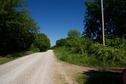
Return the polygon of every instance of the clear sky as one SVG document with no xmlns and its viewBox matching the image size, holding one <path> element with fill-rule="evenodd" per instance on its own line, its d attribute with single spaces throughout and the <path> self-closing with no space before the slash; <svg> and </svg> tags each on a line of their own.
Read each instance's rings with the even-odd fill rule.
<svg viewBox="0 0 126 84">
<path fill-rule="evenodd" d="M 46 34 L 50 40 L 52 46 L 55 45 L 56 40 L 58 40 L 58 39 L 67 37 L 67 34 L 69 30 L 75 29 L 81 32 L 81 33 L 85 30 L 83 29 L 84 27 L 83 22 L 84 18 L 85 8 L 84 4 L 84 0 L 26 0 L 28 5 L 27 8 L 30 9 L 30 14 L 38 24 L 38 25 L 40 28 L 40 32 Z"/>
</svg>

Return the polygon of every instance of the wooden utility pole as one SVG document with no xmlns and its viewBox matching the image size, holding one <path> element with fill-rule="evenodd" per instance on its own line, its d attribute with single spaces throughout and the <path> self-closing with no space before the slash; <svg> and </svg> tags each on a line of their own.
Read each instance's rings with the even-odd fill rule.
<svg viewBox="0 0 126 84">
<path fill-rule="evenodd" d="M 104 24 L 104 11 L 103 4 L 103 0 L 101 0 L 101 5 L 102 17 L 102 34 L 103 44 L 105 47 L 105 37 Z"/>
</svg>

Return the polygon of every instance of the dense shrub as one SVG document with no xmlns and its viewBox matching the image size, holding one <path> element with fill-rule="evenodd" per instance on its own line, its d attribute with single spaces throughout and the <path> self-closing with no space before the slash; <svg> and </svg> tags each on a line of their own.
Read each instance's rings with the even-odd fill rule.
<svg viewBox="0 0 126 84">
<path fill-rule="evenodd" d="M 68 38 L 77 38 L 81 37 L 81 33 L 77 30 L 73 29 L 75 30 L 70 30 L 68 33 Z"/>
<path fill-rule="evenodd" d="M 103 45 L 98 43 L 94 43 L 91 41 L 84 38 L 78 38 L 74 39 L 69 39 L 67 45 L 67 46 L 56 48 L 56 52 L 60 53 L 59 55 L 58 53 L 58 58 L 63 61 L 65 61 L 71 63 L 82 65 L 99 66 L 116 66 L 114 67 L 121 66 L 125 66 L 126 64 L 126 58 L 125 54 L 126 56 L 126 51 L 124 49 L 108 46 L 103 46 Z"/>
<path fill-rule="evenodd" d="M 68 46 L 70 50 L 74 53 L 82 54 L 86 53 L 89 48 L 89 46 L 93 43 L 91 41 L 84 38 L 76 38 L 72 39 L 69 39 L 67 44 L 67 48 Z"/>
<path fill-rule="evenodd" d="M 126 44 L 125 35 L 121 38 L 116 37 L 118 38 L 106 38 L 106 45 L 109 46 L 114 47 L 119 49 L 123 49 L 126 50 Z"/>
<path fill-rule="evenodd" d="M 66 46 L 67 42 L 67 39 L 65 37 L 64 39 L 60 39 L 56 41 L 56 46 L 59 47 Z"/>
<path fill-rule="evenodd" d="M 90 45 L 90 51 L 87 53 L 91 55 L 90 56 L 97 58 L 99 61 L 104 62 L 102 63 L 106 66 L 115 66 L 126 63 L 124 60 L 126 60 L 126 55 L 125 57 L 126 53 L 125 50 L 112 47 L 104 46 L 100 44 L 96 43 L 94 45 L 93 43 L 91 47 Z"/>
</svg>

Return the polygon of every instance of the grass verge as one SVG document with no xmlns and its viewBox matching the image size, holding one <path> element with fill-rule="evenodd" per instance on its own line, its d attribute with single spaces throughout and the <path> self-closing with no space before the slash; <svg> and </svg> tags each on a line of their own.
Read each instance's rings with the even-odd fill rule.
<svg viewBox="0 0 126 84">
<path fill-rule="evenodd" d="M 2 57 L 0 57 L 0 65 L 10 61 L 14 60 L 14 58 Z"/>
<path fill-rule="evenodd" d="M 28 55 L 36 52 L 31 51 L 26 51 L 25 52 L 15 53 L 13 54 L 9 54 L 5 56 L 0 56 L 0 65 L 8 62 L 16 59 L 25 55 Z"/>
<path fill-rule="evenodd" d="M 98 67 L 118 67 L 116 68 L 120 67 L 120 68 L 125 66 L 125 63 L 122 63 L 118 62 L 118 60 L 116 60 L 116 61 L 111 59 L 112 58 L 108 58 L 112 60 L 109 60 L 103 59 L 105 56 L 97 56 L 99 57 L 91 55 L 87 53 L 79 54 L 80 53 L 75 53 L 70 50 L 68 49 L 70 48 L 62 47 L 58 47 L 60 48 L 56 48 L 54 49 L 54 53 L 55 53 L 57 58 L 60 60 L 70 63 L 79 65 L 83 66 Z M 122 60 L 121 62 L 123 62 Z"/>
<path fill-rule="evenodd" d="M 69 51 L 70 50 L 64 47 L 60 48 L 55 48 L 54 52 L 55 52 L 56 57 L 60 60 L 70 63 L 84 66 L 94 66 L 92 67 L 96 66 L 101 69 L 98 70 L 100 71 L 91 71 L 80 73 L 75 75 L 75 78 L 78 83 L 79 84 L 123 84 L 122 81 L 122 75 L 120 71 L 121 71 L 121 68 L 117 67 L 114 67 L 114 66 L 111 68 L 112 65 L 106 62 L 103 62 L 95 58 L 91 57 L 87 54 L 82 54 L 84 55 L 78 54 L 76 54 Z M 117 69 L 118 68 L 120 69 Z M 113 72 L 114 71 L 116 72 Z"/>
<path fill-rule="evenodd" d="M 54 52 L 57 58 L 60 60 L 70 63 L 79 65 L 84 66 L 102 66 L 103 63 L 102 63 L 95 58 L 88 56 L 88 54 L 86 53 L 82 54 L 84 55 L 78 54 L 77 54 L 70 52 L 67 48 L 63 47 L 59 48 L 54 49 Z"/>
</svg>

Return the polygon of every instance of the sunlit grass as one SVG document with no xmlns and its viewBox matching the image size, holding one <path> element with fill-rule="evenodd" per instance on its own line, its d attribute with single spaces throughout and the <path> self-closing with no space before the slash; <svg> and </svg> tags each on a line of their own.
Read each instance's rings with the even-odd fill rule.
<svg viewBox="0 0 126 84">
<path fill-rule="evenodd" d="M 16 58 L 14 58 L 2 57 L 0 57 L 0 65 L 13 60 Z"/>
</svg>

